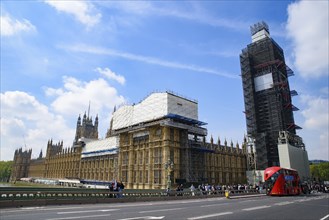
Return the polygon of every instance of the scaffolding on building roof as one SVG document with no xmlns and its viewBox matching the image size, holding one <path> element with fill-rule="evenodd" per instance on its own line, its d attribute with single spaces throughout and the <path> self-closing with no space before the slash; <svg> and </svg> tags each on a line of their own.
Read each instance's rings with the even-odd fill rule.
<svg viewBox="0 0 329 220">
<path fill-rule="evenodd" d="M 259 22 L 251 26 L 250 27 L 251 34 L 253 35 L 260 31 L 264 29 L 265 30 L 269 33 L 269 27 L 266 22 L 262 21 L 260 22 Z"/>
</svg>

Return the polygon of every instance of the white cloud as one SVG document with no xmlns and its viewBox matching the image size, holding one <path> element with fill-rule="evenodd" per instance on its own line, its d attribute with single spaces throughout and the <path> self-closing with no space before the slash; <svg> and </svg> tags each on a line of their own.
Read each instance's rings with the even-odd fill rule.
<svg viewBox="0 0 329 220">
<path fill-rule="evenodd" d="M 120 96 L 115 88 L 110 86 L 105 80 L 101 78 L 87 82 L 81 81 L 73 77 L 63 76 L 63 88 L 56 89 L 52 88 L 46 88 L 46 94 L 56 96 L 54 100 L 51 105 L 54 110 L 55 111 L 61 114 L 69 116 L 76 116 L 82 111 L 87 109 L 89 101 L 91 102 L 91 106 L 92 110 L 95 114 L 110 114 L 115 106 L 121 104 L 125 101 L 124 97 Z"/>
<path fill-rule="evenodd" d="M 118 82 L 122 85 L 126 84 L 125 83 L 125 78 L 121 75 L 119 75 L 114 72 L 108 68 L 100 69 L 102 68 L 98 67 L 94 70 L 100 73 L 102 75 L 110 79 L 112 79 Z"/>
<path fill-rule="evenodd" d="M 122 104 L 126 100 L 118 94 L 116 89 L 108 85 L 104 79 L 98 79 L 87 82 L 81 81 L 72 77 L 63 77 L 63 84 L 62 88 L 46 88 L 45 93 L 50 98 L 55 98 L 50 107 L 38 101 L 34 96 L 21 91 L 8 91 L 1 94 L 1 131 L 0 160 L 13 160 L 14 150 L 21 147 L 29 149 L 32 148 L 33 157 L 37 157 L 41 149 L 45 152 L 48 139 L 53 139 L 55 142 L 63 140 L 65 147 L 71 147 L 74 138 L 76 121 L 79 114 L 83 113 L 83 111 L 87 110 L 89 101 L 91 102 L 91 116 L 99 115 L 99 137 L 103 137 L 109 126 L 110 118 L 114 106 Z"/>
<path fill-rule="evenodd" d="M 303 130 L 301 132 L 305 141 L 309 156 L 310 159 L 322 159 L 329 160 L 329 153 L 328 151 L 329 147 L 328 143 L 329 131 L 329 99 L 327 98 L 315 97 L 307 95 L 300 95 L 302 104 L 306 106 L 305 110 L 301 111 L 301 114 L 304 118 Z"/>
<path fill-rule="evenodd" d="M 68 146 L 71 144 L 74 137 L 74 130 L 67 126 L 64 118 L 58 114 L 52 113 L 49 111 L 48 107 L 41 103 L 34 97 L 24 92 L 18 91 L 8 91 L 1 94 L 1 144 L 0 148 L 1 152 L 1 156 L 0 160 L 12 160 L 13 158 L 15 149 L 22 147 L 24 148 L 26 143 L 27 150 L 28 149 L 32 148 L 33 156 L 38 155 L 41 149 L 45 150 L 48 139 L 53 138 L 56 140 L 64 140 L 64 144 Z"/>
<path fill-rule="evenodd" d="M 309 129 L 313 129 L 320 130 L 327 129 L 328 131 L 329 125 L 329 114 L 328 116 L 329 110 L 329 100 L 319 97 L 314 97 L 302 95 L 301 98 L 302 103 L 306 104 L 307 105 L 306 109 L 301 112 L 301 113 L 305 119 L 304 128 Z"/>
<path fill-rule="evenodd" d="M 64 46 L 65 49 L 76 52 L 81 52 L 95 54 L 112 56 L 126 59 L 136 61 L 157 65 L 170 68 L 189 70 L 191 71 L 205 73 L 212 74 L 220 76 L 227 78 L 240 79 L 238 74 L 235 75 L 224 72 L 209 68 L 187 64 L 175 62 L 163 60 L 153 57 L 146 56 L 119 51 L 114 50 L 105 48 L 94 47 L 86 45 L 80 44 L 81 45 Z"/>
<path fill-rule="evenodd" d="M 299 1 L 289 5 L 288 10 L 288 17 L 287 26 L 288 36 L 293 40 L 294 48 L 295 65 L 297 69 L 303 77 L 307 78 L 324 76 L 328 76 L 328 68 L 329 64 L 328 49 L 329 48 L 328 41 L 329 38 L 328 33 L 329 24 L 328 23 L 328 13 L 329 1 Z"/>
<path fill-rule="evenodd" d="M 12 19 L 9 15 L 5 15 L 0 17 L 0 28 L 1 26 L 0 30 L 1 36 L 11 36 L 19 33 L 20 32 L 28 32 L 35 31 L 36 29 L 34 25 L 32 25 L 30 21 L 25 19 L 24 19 L 21 21 L 20 21 L 16 19 Z"/>
<path fill-rule="evenodd" d="M 93 4 L 89 3 L 85 1 L 62 1 L 46 0 L 45 2 L 53 7 L 58 11 L 70 14 L 74 16 L 76 20 L 77 20 L 88 27 L 86 28 L 89 28 L 99 23 L 102 16 L 100 13 L 96 13 Z"/>
</svg>

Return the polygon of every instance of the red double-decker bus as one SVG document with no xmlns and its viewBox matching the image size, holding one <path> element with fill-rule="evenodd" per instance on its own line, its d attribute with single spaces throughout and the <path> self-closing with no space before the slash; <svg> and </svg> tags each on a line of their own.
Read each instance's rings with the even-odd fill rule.
<svg viewBox="0 0 329 220">
<path fill-rule="evenodd" d="M 266 189 L 267 195 L 299 195 L 301 191 L 300 184 L 300 179 L 297 171 L 292 169 L 288 169 L 279 167 L 270 167 L 266 169 L 265 168 L 264 175 L 265 185 L 264 185 Z"/>
</svg>

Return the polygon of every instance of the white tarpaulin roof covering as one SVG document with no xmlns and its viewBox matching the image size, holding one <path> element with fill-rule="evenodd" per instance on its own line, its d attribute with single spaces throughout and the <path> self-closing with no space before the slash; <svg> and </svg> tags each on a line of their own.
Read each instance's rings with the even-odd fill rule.
<svg viewBox="0 0 329 220">
<path fill-rule="evenodd" d="M 76 179 L 59 179 L 58 182 L 63 183 L 73 183 L 77 184 L 80 183 L 80 180 Z"/>
<path fill-rule="evenodd" d="M 198 120 L 198 104 L 195 102 L 167 92 L 162 92 L 160 93 L 154 93 L 149 96 L 139 103 L 135 105 L 127 106 L 123 106 L 116 111 L 113 115 L 113 125 L 112 129 L 115 130 L 127 127 L 141 123 L 161 118 L 169 114 L 174 114 L 186 117 L 191 119 Z"/>
<path fill-rule="evenodd" d="M 115 154 L 118 152 L 119 142 L 119 138 L 118 136 L 115 136 L 104 139 L 86 142 L 86 144 L 83 148 L 82 153 L 82 158 L 89 157 L 99 156 L 104 155 L 111 154 Z"/>
</svg>

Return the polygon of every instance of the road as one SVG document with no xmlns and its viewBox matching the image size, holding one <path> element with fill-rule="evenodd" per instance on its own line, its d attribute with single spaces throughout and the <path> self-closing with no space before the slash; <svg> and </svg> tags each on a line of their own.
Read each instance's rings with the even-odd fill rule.
<svg viewBox="0 0 329 220">
<path fill-rule="evenodd" d="M 28 207 L 5 209 L 0 209 L 1 220 L 60 220 L 83 219 L 90 219 L 94 220 L 103 219 L 129 220 L 146 219 L 186 220 L 209 219 L 279 219 L 296 219 L 300 220 L 302 219 L 329 220 L 329 194 L 314 194 L 306 196 L 282 197 L 267 197 L 269 196 L 228 199 L 223 197 L 217 198 L 180 200 L 149 202 L 123 203 L 76 205 L 49 206 L 41 207 Z"/>
</svg>

